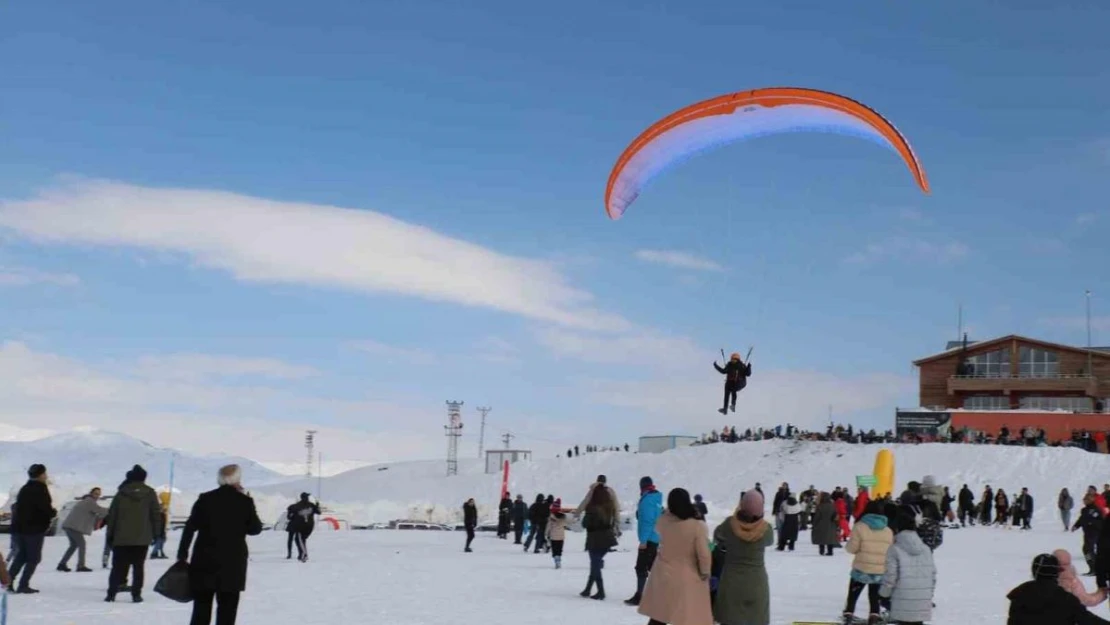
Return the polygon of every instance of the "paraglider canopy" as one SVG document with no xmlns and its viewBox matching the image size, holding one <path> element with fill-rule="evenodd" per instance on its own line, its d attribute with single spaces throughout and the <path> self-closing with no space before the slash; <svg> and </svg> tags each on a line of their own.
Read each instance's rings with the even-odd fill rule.
<svg viewBox="0 0 1110 625">
<path fill-rule="evenodd" d="M 821 131 L 860 136 L 883 144 L 900 155 L 923 192 L 928 193 L 929 187 L 924 171 L 908 142 L 894 126 L 874 110 L 852 99 L 829 92 L 802 88 L 767 88 L 728 94 L 700 102 L 679 110 L 658 121 L 638 136 L 622 153 L 609 176 L 605 196 L 606 211 L 611 219 L 619 219 L 651 180 L 667 168 L 697 153 L 722 144 L 766 135 L 797 131 Z"/>
</svg>

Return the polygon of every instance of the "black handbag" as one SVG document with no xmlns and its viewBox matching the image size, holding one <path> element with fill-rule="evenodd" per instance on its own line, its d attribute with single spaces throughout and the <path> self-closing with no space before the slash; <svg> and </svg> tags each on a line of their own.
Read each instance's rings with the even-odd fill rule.
<svg viewBox="0 0 1110 625">
<path fill-rule="evenodd" d="M 189 575 L 189 566 L 186 562 L 178 561 L 169 568 L 160 578 L 154 586 L 155 592 L 171 600 L 182 603 L 192 602 L 193 598 Z"/>
</svg>

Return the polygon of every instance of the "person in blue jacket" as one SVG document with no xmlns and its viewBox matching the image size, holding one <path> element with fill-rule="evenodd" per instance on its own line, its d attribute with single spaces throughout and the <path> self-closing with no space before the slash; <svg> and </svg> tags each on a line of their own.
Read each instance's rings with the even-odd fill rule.
<svg viewBox="0 0 1110 625">
<path fill-rule="evenodd" d="M 639 606 L 648 576 L 658 552 L 660 538 L 656 530 L 656 524 L 663 511 L 663 501 L 662 494 L 658 492 L 651 478 L 646 476 L 640 479 L 640 489 L 641 493 L 636 513 L 639 547 L 635 569 L 637 577 L 637 589 L 634 596 L 624 602 L 629 606 Z"/>
</svg>

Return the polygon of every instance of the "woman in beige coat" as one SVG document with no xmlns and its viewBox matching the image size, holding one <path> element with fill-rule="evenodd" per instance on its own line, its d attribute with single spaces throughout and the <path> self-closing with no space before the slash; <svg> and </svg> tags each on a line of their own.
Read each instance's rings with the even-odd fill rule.
<svg viewBox="0 0 1110 625">
<path fill-rule="evenodd" d="M 701 520 L 688 492 L 678 487 L 668 494 L 667 509 L 655 525 L 660 538 L 659 551 L 646 585 L 638 613 L 649 617 L 649 625 L 713 625 L 713 620 L 708 581 L 712 569 L 707 526 Z"/>
</svg>

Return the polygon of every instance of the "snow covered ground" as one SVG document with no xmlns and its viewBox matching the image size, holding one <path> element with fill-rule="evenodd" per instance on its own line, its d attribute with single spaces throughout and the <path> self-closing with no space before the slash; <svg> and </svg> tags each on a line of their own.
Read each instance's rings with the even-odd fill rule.
<svg viewBox="0 0 1110 625">
<path fill-rule="evenodd" d="M 251 540 L 252 560 L 239 625 L 362 624 L 416 625 L 467 624 L 498 625 L 588 623 L 642 625 L 647 621 L 620 603 L 634 591 L 634 548 L 631 535 L 622 539 L 621 551 L 607 557 L 605 573 L 609 599 L 601 603 L 577 597 L 586 579 L 588 565 L 581 534 L 569 537 L 562 570 L 555 571 L 548 556 L 527 554 L 489 534 L 478 534 L 474 554 L 462 554 L 463 532 L 384 531 L 320 532 L 311 539 L 312 560 L 307 565 L 284 560 L 285 533 L 269 532 Z M 1038 553 L 1066 547 L 1079 557 L 1080 538 L 1046 519 L 1029 532 L 979 527 L 948 531 L 937 555 L 939 581 L 933 625 L 1005 622 L 1007 591 L 1028 578 L 1031 558 Z M 125 596 L 116 604 L 102 603 L 107 572 L 62 574 L 53 570 L 66 542 L 62 538 L 48 539 L 44 562 L 35 582 L 42 595 L 10 597 L 9 625 L 49 624 L 53 625 L 187 623 L 190 606 L 172 603 L 149 590 L 169 561 L 148 562 L 146 603 L 133 606 Z M 821 558 L 804 534 L 796 553 L 767 552 L 772 595 L 772 624 L 835 618 L 842 607 L 848 583 L 849 556 L 839 552 L 834 558 Z M 174 533 L 166 553 L 175 553 L 178 533 Z M 102 533 L 89 542 L 99 554 Z M 1106 604 L 1094 609 L 1105 618 Z M 858 614 L 867 609 L 863 598 Z"/>
</svg>

